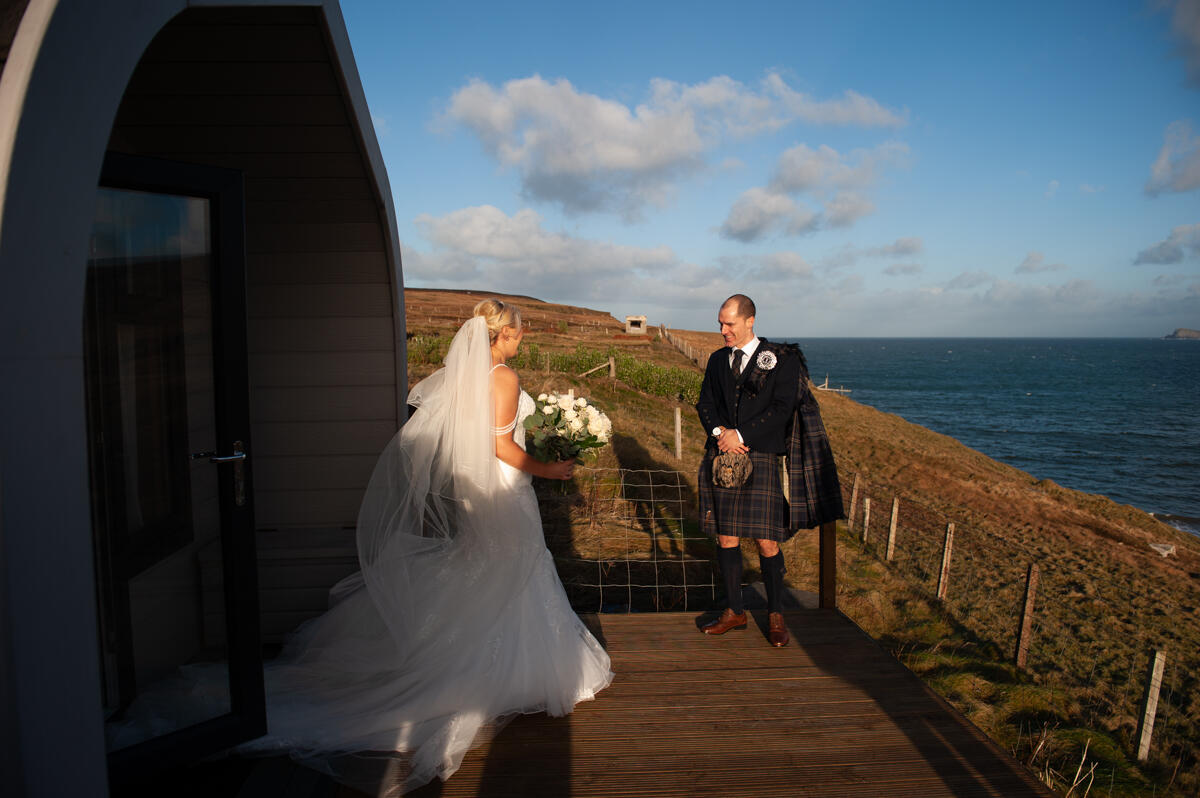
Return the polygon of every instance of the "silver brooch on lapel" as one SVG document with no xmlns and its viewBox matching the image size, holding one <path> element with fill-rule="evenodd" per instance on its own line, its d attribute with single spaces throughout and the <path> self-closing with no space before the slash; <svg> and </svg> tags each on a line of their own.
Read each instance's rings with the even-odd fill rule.
<svg viewBox="0 0 1200 798">
<path fill-rule="evenodd" d="M 777 364 L 777 356 L 771 351 L 765 350 L 757 354 L 756 363 L 757 367 L 765 371 L 769 371 L 775 368 Z"/>
</svg>

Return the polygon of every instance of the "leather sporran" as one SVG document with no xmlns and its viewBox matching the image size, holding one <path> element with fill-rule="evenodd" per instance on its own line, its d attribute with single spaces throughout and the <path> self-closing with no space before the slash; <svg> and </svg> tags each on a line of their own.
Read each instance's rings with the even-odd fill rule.
<svg viewBox="0 0 1200 798">
<path fill-rule="evenodd" d="M 727 452 L 717 455 L 714 459 L 712 465 L 713 482 L 716 486 L 724 488 L 740 488 L 747 484 L 753 471 L 753 464 L 748 454 Z"/>
</svg>

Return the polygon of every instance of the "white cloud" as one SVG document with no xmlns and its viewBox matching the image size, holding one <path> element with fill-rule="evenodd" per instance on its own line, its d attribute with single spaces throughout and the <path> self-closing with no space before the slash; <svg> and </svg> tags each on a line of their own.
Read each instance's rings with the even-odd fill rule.
<svg viewBox="0 0 1200 798">
<path fill-rule="evenodd" d="M 424 213 L 413 221 L 424 236 L 436 246 L 433 255 L 416 255 L 416 271 L 410 271 L 411 256 L 405 252 L 406 273 L 443 285 L 455 284 L 470 278 L 479 285 L 514 293 L 525 293 L 537 296 L 566 296 L 577 300 L 590 296 L 606 296 L 614 283 L 630 277 L 680 265 L 670 248 L 664 246 L 648 248 L 624 246 L 546 231 L 537 212 L 525 209 L 511 216 L 490 205 L 462 209 L 437 218 Z"/>
<path fill-rule="evenodd" d="M 443 284 L 481 284 L 484 274 L 475 258 L 460 252 L 448 252 L 426 253 L 406 246 L 401 241 L 401 247 L 405 280 L 410 283 L 431 281 Z"/>
<path fill-rule="evenodd" d="M 920 274 L 923 268 L 919 263 L 906 263 L 904 264 L 893 264 L 885 269 L 884 273 L 891 276 L 903 276 Z"/>
<path fill-rule="evenodd" d="M 889 110 L 873 99 L 848 90 L 839 99 L 819 100 L 792 89 L 778 72 L 767 72 L 757 91 L 727 76 L 718 76 L 699 84 L 687 85 L 664 79 L 656 79 L 651 82 L 651 106 L 672 113 L 699 115 L 707 128 L 720 128 L 734 135 L 749 135 L 776 130 L 796 120 L 812 125 L 830 125 L 872 127 L 901 127 L 907 123 L 907 112 L 899 113 Z"/>
<path fill-rule="evenodd" d="M 783 231 L 793 234 L 807 233 L 823 227 L 846 227 L 875 211 L 875 204 L 866 192 L 876 184 L 885 168 L 907 165 L 909 151 L 907 145 L 897 142 L 889 142 L 872 149 L 858 149 L 844 155 L 824 144 L 815 150 L 804 143 L 794 146 L 781 154 L 767 188 L 755 187 L 743 193 L 734 204 L 720 229 L 723 236 L 749 242 Z M 798 218 L 790 214 L 799 207 L 789 197 L 803 194 L 821 205 L 820 212 L 800 211 L 806 215 Z"/>
<path fill-rule="evenodd" d="M 1165 240 L 1157 243 L 1139 252 L 1134 261 L 1134 265 L 1147 264 L 1171 264 L 1178 263 L 1184 260 L 1189 250 L 1192 256 L 1200 255 L 1200 223 L 1178 226 L 1172 229 L 1170 236 Z"/>
<path fill-rule="evenodd" d="M 875 100 L 850 90 L 845 91 L 841 99 L 834 100 L 816 101 L 804 94 L 792 90 L 777 73 L 770 73 L 764 81 L 768 92 L 779 98 L 781 104 L 797 118 L 809 124 L 850 125 L 869 127 L 900 127 L 907 123 L 907 111 L 899 114 L 883 107 Z"/>
<path fill-rule="evenodd" d="M 841 295 L 862 293 L 865 289 L 865 281 L 861 275 L 850 275 L 839 281 L 835 288 L 836 292 Z"/>
<path fill-rule="evenodd" d="M 1066 270 L 1068 267 L 1062 263 L 1046 263 L 1043 253 L 1036 251 L 1031 251 L 1019 265 L 1015 268 L 1015 273 L 1022 274 L 1040 273 L 1045 272 Z"/>
<path fill-rule="evenodd" d="M 386 118 L 372 114 L 371 119 L 377 135 L 381 137 L 386 137 L 390 135 L 391 131 L 390 126 Z"/>
<path fill-rule="evenodd" d="M 785 291 L 798 281 L 810 281 L 814 276 L 814 270 L 804 257 L 793 251 L 779 251 L 774 253 L 740 256 L 725 256 L 718 259 L 721 272 L 747 285 L 769 284 Z"/>
<path fill-rule="evenodd" d="M 1085 183 L 1080 185 L 1079 188 L 1080 193 L 1091 194 L 1101 193 L 1105 191 L 1105 186 L 1101 185 L 1099 186 Z"/>
<path fill-rule="evenodd" d="M 873 149 L 856 149 L 844 155 L 826 144 L 814 149 L 805 144 L 799 144 L 785 151 L 780 157 L 771 180 L 771 187 L 778 191 L 790 193 L 810 192 L 819 194 L 831 191 L 865 189 L 876 184 L 883 168 L 907 165 L 909 147 L 901 142 L 887 142 Z"/>
<path fill-rule="evenodd" d="M 1193 136 L 1190 123 L 1184 119 L 1170 124 L 1164 133 L 1164 141 L 1159 153 L 1151 167 L 1151 173 L 1144 189 L 1146 194 L 1153 196 L 1167 192 L 1186 192 L 1200 187 L 1200 136 Z"/>
<path fill-rule="evenodd" d="M 890 244 L 880 246 L 859 248 L 851 245 L 844 246 L 831 255 L 823 259 L 822 266 L 828 269 L 837 269 L 853 265 L 862 257 L 886 257 L 890 258 L 916 255 L 923 251 L 923 240 L 919 237 L 903 237 Z"/>
<path fill-rule="evenodd" d="M 845 191 L 836 193 L 825 206 L 825 214 L 830 227 L 847 227 L 853 224 L 857 220 L 874 212 L 875 206 L 871 200 L 865 196 L 856 192 Z"/>
<path fill-rule="evenodd" d="M 810 232 L 816 229 L 820 219 L 811 211 L 799 205 L 790 197 L 760 188 L 751 188 L 743 193 L 735 202 L 720 229 L 721 236 L 745 242 L 757 240 L 768 235 L 781 232 L 796 235 Z"/>
<path fill-rule="evenodd" d="M 627 247 L 546 230 L 537 214 L 527 210 L 510 215 L 484 205 L 437 217 L 421 216 L 416 223 L 434 245 L 431 252 L 403 246 L 406 283 L 415 286 L 486 289 L 591 307 L 616 314 L 646 313 L 652 322 L 694 329 L 714 329 L 718 303 L 733 292 L 746 292 L 759 304 L 759 331 L 768 336 L 843 335 L 1160 335 L 1200 314 L 1200 284 L 1192 277 L 1162 279 L 1147 293 L 1116 294 L 1103 291 L 1088 280 L 1072 280 L 1053 286 L 995 279 L 985 272 L 966 272 L 942 285 L 882 290 L 860 275 L 818 270 L 796 251 L 722 258 L 707 265 L 682 261 L 667 247 Z M 893 244 L 860 252 L 916 248 L 912 240 L 900 239 Z M 1098 328 L 1096 319 L 1106 319 L 1109 326 Z M 890 267 L 885 273 L 909 270 Z"/>
<path fill-rule="evenodd" d="M 993 282 L 993 277 L 986 272 L 980 271 L 974 271 L 970 272 L 962 272 L 944 285 L 947 290 L 968 290 L 974 288 Z"/>
<path fill-rule="evenodd" d="M 751 279 L 768 283 L 810 279 L 813 275 L 813 268 L 799 253 L 784 251 L 760 256 L 758 265 L 746 274 Z"/>
<path fill-rule="evenodd" d="M 1058 190 L 1060 185 L 1058 180 L 1051 180 L 1048 184 L 1044 196 L 1048 199 L 1054 197 Z"/>
<path fill-rule="evenodd" d="M 497 88 L 481 80 L 473 80 L 452 94 L 442 120 L 462 124 L 473 132 L 494 159 L 519 172 L 525 194 L 533 199 L 557 203 L 570 212 L 605 211 L 636 219 L 643 206 L 669 203 L 679 180 L 706 165 L 705 156 L 724 138 L 774 130 L 799 119 L 808 123 L 895 127 L 904 124 L 904 118 L 867 97 L 849 91 L 839 100 L 817 101 L 790 89 L 779 75 L 770 72 L 757 90 L 723 75 L 692 86 L 657 78 L 651 82 L 648 100 L 634 107 L 579 90 L 566 80 L 548 81 L 537 75 L 510 81 Z"/>
<path fill-rule="evenodd" d="M 1159 275 L 1154 278 L 1153 283 L 1154 285 L 1166 288 L 1186 282 L 1190 277 L 1185 274 L 1171 274 L 1169 275 Z"/>
<path fill-rule="evenodd" d="M 923 251 L 923 240 L 919 237 L 903 237 L 888 245 L 864 250 L 864 254 L 874 256 L 901 256 L 918 254 Z"/>
<path fill-rule="evenodd" d="M 1032 285 L 1021 282 L 997 280 L 988 288 L 976 292 L 945 291 L 936 286 L 840 293 L 835 289 L 797 291 L 797 295 L 759 300 L 759 324 L 768 335 L 943 336 L 1060 336 L 1087 335 L 1138 336 L 1161 335 L 1200 313 L 1200 295 L 1185 293 L 1111 293 L 1086 280 L 1072 280 L 1056 285 Z M 789 312 L 788 302 L 798 303 L 790 318 L 796 319 L 775 334 L 769 321 Z"/>
</svg>

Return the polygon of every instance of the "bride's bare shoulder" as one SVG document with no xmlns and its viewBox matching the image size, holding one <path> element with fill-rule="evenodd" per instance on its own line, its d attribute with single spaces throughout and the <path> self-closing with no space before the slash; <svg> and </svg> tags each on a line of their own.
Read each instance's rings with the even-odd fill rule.
<svg viewBox="0 0 1200 798">
<path fill-rule="evenodd" d="M 519 378 L 515 371 L 505 364 L 497 364 L 491 372 L 494 389 L 498 392 L 515 392 L 519 387 Z"/>
</svg>

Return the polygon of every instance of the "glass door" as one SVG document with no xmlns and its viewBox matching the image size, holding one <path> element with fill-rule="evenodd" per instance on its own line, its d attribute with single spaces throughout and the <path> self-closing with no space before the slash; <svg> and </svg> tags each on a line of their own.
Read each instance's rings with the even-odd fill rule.
<svg viewBox="0 0 1200 798">
<path fill-rule="evenodd" d="M 164 767 L 193 760 L 265 732 L 259 639 L 247 387 L 243 221 L 239 172 L 110 154 L 98 192 L 88 265 L 84 323 L 90 466 L 100 634 L 99 645 L 111 781 L 116 786 Z"/>
</svg>

